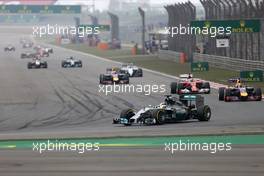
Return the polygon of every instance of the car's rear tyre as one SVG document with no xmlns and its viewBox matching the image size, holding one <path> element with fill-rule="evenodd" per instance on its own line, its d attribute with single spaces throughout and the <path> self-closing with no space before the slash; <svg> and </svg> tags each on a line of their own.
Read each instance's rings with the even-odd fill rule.
<svg viewBox="0 0 264 176">
<path fill-rule="evenodd" d="M 262 99 L 262 92 L 261 88 L 256 88 L 255 92 L 255 96 L 256 96 L 260 97 L 256 100 L 258 101 L 261 101 Z"/>
<path fill-rule="evenodd" d="M 198 108 L 198 120 L 201 121 L 209 121 L 211 117 L 211 110 L 209 106 L 205 105 L 204 107 L 200 108 Z"/>
<path fill-rule="evenodd" d="M 159 125 L 161 125 L 165 123 L 165 112 L 161 109 L 156 109 L 152 111 L 152 117 L 156 120 L 156 124 Z"/>
<path fill-rule="evenodd" d="M 28 62 L 27 68 L 30 69 L 32 68 L 31 64 L 29 63 Z"/>
<path fill-rule="evenodd" d="M 121 110 L 120 118 L 124 118 L 128 120 L 129 123 L 130 118 L 134 116 L 135 114 L 133 110 L 131 109 L 126 109 L 122 111 Z M 130 123 L 126 124 L 123 125 L 127 126 L 130 126 L 132 124 Z"/>
<path fill-rule="evenodd" d="M 177 92 L 177 82 L 172 82 L 171 85 L 171 94 L 176 94 Z"/>
<path fill-rule="evenodd" d="M 226 88 L 222 87 L 220 88 L 219 89 L 218 93 L 219 101 L 224 101 L 225 97 L 225 89 Z"/>
<path fill-rule="evenodd" d="M 65 62 L 63 60 L 61 63 L 61 67 L 64 68 L 65 66 Z"/>
<path fill-rule="evenodd" d="M 138 71 L 137 75 L 138 73 L 138 77 L 143 77 L 143 70 L 142 69 L 138 69 L 137 73 Z"/>
<path fill-rule="evenodd" d="M 104 77 L 105 76 L 101 74 L 99 79 L 99 83 L 102 84 L 103 84 Z"/>
<path fill-rule="evenodd" d="M 230 100 L 229 98 L 231 95 L 231 90 L 230 89 L 226 89 L 225 92 L 224 100 L 227 102 L 231 101 Z"/>
</svg>

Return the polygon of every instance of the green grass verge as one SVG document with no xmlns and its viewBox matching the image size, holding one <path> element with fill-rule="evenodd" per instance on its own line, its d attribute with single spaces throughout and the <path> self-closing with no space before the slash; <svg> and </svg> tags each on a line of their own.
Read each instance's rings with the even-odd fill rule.
<svg viewBox="0 0 264 176">
<path fill-rule="evenodd" d="M 158 137 L 148 137 L 118 138 L 120 137 L 112 138 L 102 138 L 72 139 L 49 139 L 49 143 L 63 143 L 67 145 L 86 143 L 99 143 L 100 147 L 138 147 L 143 146 L 147 147 L 162 146 L 166 143 L 181 143 L 179 142 L 186 143 L 197 143 L 201 144 L 206 143 L 229 143 L 237 145 L 244 145 L 257 144 L 264 145 L 264 137 L 263 133 L 258 135 L 236 135 L 214 136 L 181 136 L 183 137 L 178 136 Z M 0 149 L 32 149 L 34 142 L 35 146 L 38 142 L 39 145 L 48 145 L 48 140 L 37 140 L 31 139 L 33 140 L 20 140 L 0 141 Z"/>
<path fill-rule="evenodd" d="M 63 45 L 63 47 L 83 52 L 110 59 L 111 60 L 122 62 L 131 62 L 135 64 L 140 67 L 142 67 L 172 75 L 177 76 L 184 73 L 191 73 L 191 68 L 190 63 L 180 64 L 172 61 L 159 59 L 156 55 L 148 55 L 144 56 L 140 55 L 136 56 L 131 55 L 130 48 L 124 48 L 120 50 L 109 50 L 103 51 L 96 48 L 89 47 L 83 44 L 66 44 L 68 45 Z M 210 67 L 209 72 L 197 72 L 193 73 L 195 77 L 219 83 L 226 84 L 228 79 L 233 78 L 239 77 L 239 72 L 215 68 Z M 248 83 L 248 85 L 256 87 L 260 87 L 264 89 L 264 82 L 259 83 L 255 83 Z"/>
</svg>

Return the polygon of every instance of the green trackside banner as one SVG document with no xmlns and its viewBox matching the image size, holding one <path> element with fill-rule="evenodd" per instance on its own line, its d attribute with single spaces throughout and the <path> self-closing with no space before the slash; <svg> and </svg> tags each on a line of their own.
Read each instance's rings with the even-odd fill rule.
<svg viewBox="0 0 264 176">
<path fill-rule="evenodd" d="M 263 71 L 259 70 L 254 70 L 256 71 L 241 71 L 240 73 L 240 77 L 244 80 L 250 82 L 263 82 Z"/>
<path fill-rule="evenodd" d="M 232 34 L 233 33 L 247 33 L 260 32 L 261 26 L 261 21 L 258 19 L 246 20 L 243 19 L 239 20 L 214 20 L 196 21 L 191 21 L 190 27 L 197 27 L 202 28 L 206 27 L 207 28 L 215 27 L 217 28 L 221 27 L 228 28 L 226 27 L 231 27 Z"/>
<path fill-rule="evenodd" d="M 79 5 L 0 5 L 0 14 L 30 14 L 32 13 L 37 14 L 80 14 L 81 12 L 81 6 Z"/>
<path fill-rule="evenodd" d="M 209 63 L 207 62 L 194 62 L 196 63 L 191 63 L 191 70 L 192 72 L 196 72 L 209 71 Z"/>
</svg>

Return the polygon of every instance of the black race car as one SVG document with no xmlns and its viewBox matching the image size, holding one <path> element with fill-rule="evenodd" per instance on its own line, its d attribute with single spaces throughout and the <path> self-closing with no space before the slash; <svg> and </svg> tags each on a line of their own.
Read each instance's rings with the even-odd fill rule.
<svg viewBox="0 0 264 176">
<path fill-rule="evenodd" d="M 27 64 L 28 69 L 39 68 L 48 68 L 48 65 L 46 61 L 42 61 L 39 59 L 34 59 L 30 62 L 28 62 L 28 66 Z"/>
<path fill-rule="evenodd" d="M 61 64 L 62 68 L 67 68 L 78 67 L 82 67 L 82 61 L 80 60 L 75 59 L 72 57 L 68 58 L 67 59 L 62 61 Z"/>
<path fill-rule="evenodd" d="M 129 84 L 129 75 L 124 73 L 120 73 L 118 70 L 119 70 L 117 67 L 117 70 L 114 68 L 109 68 L 106 70 L 106 74 L 100 74 L 100 79 L 99 77 L 100 84 Z"/>
<path fill-rule="evenodd" d="M 5 53 L 7 51 L 15 51 L 15 47 L 11 45 L 8 45 L 8 46 L 4 48 Z"/>
<path fill-rule="evenodd" d="M 35 53 L 27 52 L 26 53 L 22 53 L 20 57 L 22 58 L 20 59 L 29 58 L 34 58 L 39 54 Z"/>
<path fill-rule="evenodd" d="M 122 111 L 119 118 L 113 120 L 113 124 L 122 124 L 128 126 L 133 124 L 154 125 L 161 125 L 165 123 L 177 122 L 182 121 L 196 119 L 200 121 L 209 121 L 211 117 L 211 110 L 209 106 L 204 104 L 204 98 L 200 95 L 180 95 L 179 99 L 170 95 L 167 95 L 164 102 L 156 106 L 147 106 L 136 112 L 131 109 L 126 109 Z"/>
</svg>

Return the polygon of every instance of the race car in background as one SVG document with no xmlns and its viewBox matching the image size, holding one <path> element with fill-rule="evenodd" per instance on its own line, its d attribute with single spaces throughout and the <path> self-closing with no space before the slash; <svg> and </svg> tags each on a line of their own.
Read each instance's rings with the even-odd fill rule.
<svg viewBox="0 0 264 176">
<path fill-rule="evenodd" d="M 51 54 L 53 53 L 53 49 L 48 47 L 43 47 L 39 45 L 37 46 L 35 46 L 34 49 L 35 50 L 39 52 L 42 52 L 40 51 Z"/>
<path fill-rule="evenodd" d="M 20 56 L 21 59 L 28 58 L 35 58 L 38 54 L 34 52 L 35 53 L 29 52 L 24 52 L 26 53 L 22 53 Z"/>
<path fill-rule="evenodd" d="M 73 57 L 69 57 L 71 58 L 67 58 L 66 60 L 63 60 L 61 64 L 62 68 L 69 68 L 78 67 L 82 67 L 82 61 L 80 60 L 74 59 Z"/>
<path fill-rule="evenodd" d="M 236 79 L 229 79 L 229 81 L 227 82 L 232 83 L 236 85 L 230 86 L 226 87 L 228 88 L 223 87 L 219 88 L 218 96 L 220 101 L 230 102 L 233 101 L 261 101 L 262 99 L 262 92 L 261 88 L 256 88 L 244 85 L 244 81 L 242 79 L 238 78 Z"/>
<path fill-rule="evenodd" d="M 123 64 L 120 70 L 121 73 L 125 73 L 129 75 L 131 77 L 143 77 L 143 70 L 140 68 L 134 65 L 132 64 L 134 63 L 129 63 L 127 64 Z"/>
<path fill-rule="evenodd" d="M 106 70 L 106 74 L 100 74 L 100 79 L 99 77 L 100 84 L 129 84 L 129 75 L 125 73 L 121 73 L 119 72 L 119 68 L 109 68 Z"/>
<path fill-rule="evenodd" d="M 5 52 L 10 51 L 15 51 L 15 47 L 11 45 L 9 45 L 5 47 L 4 50 Z"/>
<path fill-rule="evenodd" d="M 37 57 L 35 58 L 30 62 L 29 61 L 27 66 L 28 68 L 29 69 L 44 68 L 48 68 L 48 65 L 46 61 L 41 61 L 40 58 Z"/>
<path fill-rule="evenodd" d="M 211 90 L 210 85 L 210 83 L 199 79 L 193 78 L 193 75 L 191 74 L 183 74 L 179 76 L 181 77 L 180 78 L 179 82 L 172 82 L 171 85 L 171 94 L 210 94 Z"/>
<path fill-rule="evenodd" d="M 30 48 L 34 45 L 33 42 L 26 42 L 22 44 L 22 48 Z"/>
<path fill-rule="evenodd" d="M 211 110 L 209 106 L 204 104 L 204 98 L 200 95 L 180 95 L 179 99 L 170 95 L 167 95 L 164 102 L 156 106 L 148 106 L 143 108 L 137 112 L 131 109 L 126 109 L 122 111 L 119 118 L 113 120 L 113 124 L 122 124 L 128 126 L 133 124 L 154 125 L 161 125 L 165 123 L 184 121 L 193 119 L 197 119 L 200 121 L 209 121 L 211 117 Z"/>
</svg>

